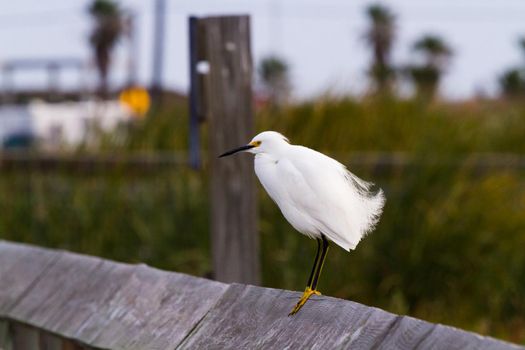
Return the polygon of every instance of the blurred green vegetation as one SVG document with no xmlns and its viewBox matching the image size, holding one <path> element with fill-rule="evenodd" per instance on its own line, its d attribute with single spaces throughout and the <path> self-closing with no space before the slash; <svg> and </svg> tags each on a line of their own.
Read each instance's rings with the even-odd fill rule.
<svg viewBox="0 0 525 350">
<path fill-rule="evenodd" d="M 336 156 L 358 175 L 385 189 L 387 200 L 384 214 L 375 232 L 364 239 L 351 254 L 332 246 L 320 282 L 320 289 L 325 294 L 354 300 L 395 312 L 444 323 L 519 342 L 525 341 L 525 169 L 504 167 L 480 173 L 468 162 L 461 161 L 472 153 L 525 153 L 525 106 L 517 102 L 483 101 L 426 104 L 418 100 L 364 99 L 321 97 L 313 101 L 257 113 L 258 130 L 271 129 L 280 131 L 296 142 Z M 210 273 L 207 173 L 181 167 L 140 175 L 118 168 L 104 173 L 79 174 L 66 171 L 31 172 L 21 169 L 0 174 L 0 238 L 62 248 L 129 262 L 143 262 L 162 268 L 204 276 Z M 263 282 L 265 286 L 299 290 L 304 287 L 315 252 L 315 242 L 295 232 L 261 188 L 260 193 L 260 226 L 262 250 Z M 105 136 L 102 152 L 185 152 L 187 143 L 187 120 L 185 108 L 176 103 L 158 111 L 125 131 Z M 406 165 L 382 173 L 372 166 L 347 163 L 351 152 L 406 152 L 414 159 Z"/>
</svg>

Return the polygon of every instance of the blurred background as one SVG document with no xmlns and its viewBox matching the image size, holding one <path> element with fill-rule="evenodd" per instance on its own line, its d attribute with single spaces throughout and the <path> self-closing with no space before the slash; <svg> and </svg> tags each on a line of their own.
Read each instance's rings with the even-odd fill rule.
<svg viewBox="0 0 525 350">
<path fill-rule="evenodd" d="M 128 262 L 143 262 L 160 268 L 209 277 L 211 269 L 209 227 L 208 164 L 206 151 L 201 164 L 188 165 L 189 124 L 188 95 L 189 80 L 188 17 L 192 15 L 250 14 L 252 23 L 253 76 L 257 131 L 270 129 L 280 131 L 292 140 L 336 157 L 360 177 L 371 180 L 386 191 L 387 204 L 379 226 L 350 254 L 336 247 L 330 251 L 319 286 L 324 294 L 349 299 L 389 310 L 514 341 L 525 343 L 525 67 L 525 3 L 518 1 L 393 0 L 376 3 L 366 1 L 214 0 L 120 0 L 22 0 L 0 4 L 0 238 L 65 249 Z M 315 251 L 315 243 L 294 231 L 259 185 L 259 227 L 261 243 L 262 286 L 298 290 L 304 286 Z M 204 151 L 208 131 L 205 122 L 201 128 Z"/>
</svg>

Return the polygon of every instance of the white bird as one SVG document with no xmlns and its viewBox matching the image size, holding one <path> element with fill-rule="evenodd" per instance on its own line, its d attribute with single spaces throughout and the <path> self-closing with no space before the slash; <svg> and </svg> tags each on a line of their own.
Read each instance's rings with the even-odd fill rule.
<svg viewBox="0 0 525 350">
<path fill-rule="evenodd" d="M 292 315 L 299 311 L 312 294 L 320 295 L 317 285 L 329 245 L 329 240 L 348 251 L 353 250 L 364 236 L 374 228 L 379 219 L 385 202 L 385 198 L 382 189 L 375 193 L 371 192 L 372 183 L 366 182 L 350 172 L 339 162 L 321 153 L 306 147 L 290 144 L 287 138 L 277 132 L 267 130 L 257 135 L 246 145 L 224 153 L 220 157 L 228 156 L 241 151 L 255 154 L 254 166 L 257 177 L 268 194 L 278 206 L 286 219 L 300 233 L 317 240 L 318 246 L 315 262 L 304 293 L 289 315 Z"/>
</svg>

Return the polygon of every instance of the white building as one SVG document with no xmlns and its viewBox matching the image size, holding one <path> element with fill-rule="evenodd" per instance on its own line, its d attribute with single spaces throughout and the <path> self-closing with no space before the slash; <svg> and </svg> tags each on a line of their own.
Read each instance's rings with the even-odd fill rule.
<svg viewBox="0 0 525 350">
<path fill-rule="evenodd" d="M 45 148 L 53 148 L 78 145 L 94 136 L 98 130 L 106 132 L 113 130 L 121 123 L 128 121 L 133 117 L 129 108 L 117 101 L 93 101 L 50 103 L 39 101 L 34 101 L 26 105 L 14 105 L 0 106 L 0 148 L 5 146 L 11 139 L 23 137 L 36 139 L 39 145 Z"/>
</svg>

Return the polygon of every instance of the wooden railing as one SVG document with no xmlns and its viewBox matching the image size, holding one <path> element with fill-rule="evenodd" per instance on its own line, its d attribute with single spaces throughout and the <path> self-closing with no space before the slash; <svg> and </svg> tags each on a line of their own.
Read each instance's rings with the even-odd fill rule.
<svg viewBox="0 0 525 350">
<path fill-rule="evenodd" d="M 95 171 L 104 171 L 118 169 L 135 172 L 156 172 L 167 169 L 171 170 L 187 166 L 189 162 L 185 153 L 181 152 L 147 153 L 87 154 L 36 153 L 25 151 L 0 151 L 0 170 L 5 171 L 51 171 L 60 170 L 83 174 Z M 409 153 L 352 152 L 332 155 L 337 159 L 354 169 L 369 169 L 380 176 L 408 168 L 412 166 L 426 166 L 430 165 L 466 167 L 480 173 L 502 170 L 512 170 L 521 171 L 525 170 L 525 156 L 519 154 L 499 153 L 474 153 L 462 156 L 451 156 L 434 159 L 430 156 L 423 159 L 416 159 Z"/>
<path fill-rule="evenodd" d="M 166 272 L 143 265 L 123 264 L 94 257 L 0 241 L 0 350 L 49 349 L 304 349 L 371 349 L 525 349 L 516 345 L 454 328 L 397 315 L 353 302 L 324 296 L 315 296 L 296 316 L 288 317 L 288 312 L 301 293 L 237 284 L 226 284 L 173 272 Z"/>
</svg>

